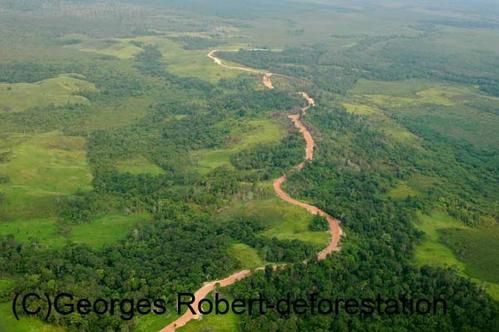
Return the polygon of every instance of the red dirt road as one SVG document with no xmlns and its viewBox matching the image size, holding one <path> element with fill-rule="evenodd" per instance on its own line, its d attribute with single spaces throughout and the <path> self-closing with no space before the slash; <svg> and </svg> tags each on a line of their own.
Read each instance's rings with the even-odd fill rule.
<svg viewBox="0 0 499 332">
<path fill-rule="evenodd" d="M 279 198 L 289 203 L 302 208 L 314 215 L 319 215 L 325 218 L 328 222 L 331 239 L 327 247 L 317 254 L 317 260 L 324 260 L 327 256 L 336 251 L 340 250 L 340 240 L 343 233 L 339 221 L 315 206 L 301 202 L 291 197 L 282 189 L 282 185 L 286 180 L 286 174 L 273 181 L 273 188 Z M 307 102 L 307 106 L 301 109 L 301 113 L 288 116 L 303 136 L 306 143 L 305 154 L 305 161 L 313 161 L 315 143 L 311 134 L 304 124 L 302 123 L 301 119 L 311 107 L 315 106 L 315 101 L 306 93 L 302 91 L 301 95 Z M 254 271 L 248 270 L 241 270 L 223 279 L 205 283 L 195 294 L 195 301 L 192 308 L 197 309 L 199 302 L 218 287 L 226 287 L 249 276 Z M 264 75 L 261 83 L 269 89 L 274 89 L 271 79 L 272 73 L 267 72 L 245 67 L 225 65 L 221 60 L 214 55 L 218 50 L 213 50 L 207 56 L 217 64 L 225 68 L 245 71 Z M 189 309 L 182 316 L 161 330 L 161 332 L 175 332 L 176 329 L 185 325 L 190 321 L 194 319 L 199 319 L 200 313 L 193 314 Z M 301 170 L 305 167 L 305 162 L 303 162 L 293 168 L 296 170 Z M 261 267 L 254 270 L 256 271 L 265 269 Z"/>
</svg>

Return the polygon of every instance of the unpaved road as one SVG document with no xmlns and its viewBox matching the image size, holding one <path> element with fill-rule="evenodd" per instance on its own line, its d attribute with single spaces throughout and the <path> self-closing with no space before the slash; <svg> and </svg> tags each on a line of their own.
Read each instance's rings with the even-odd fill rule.
<svg viewBox="0 0 499 332">
<path fill-rule="evenodd" d="M 319 215 L 325 218 L 328 222 L 331 239 L 327 247 L 317 254 L 318 261 L 323 260 L 334 251 L 338 251 L 342 232 L 339 221 L 315 206 L 301 202 L 291 197 L 282 189 L 282 185 L 286 180 L 286 174 L 273 181 L 273 187 L 278 197 L 287 202 L 296 206 L 303 208 L 313 215 Z M 311 134 L 301 120 L 308 110 L 315 105 L 314 99 L 304 92 L 300 93 L 307 102 L 307 106 L 303 107 L 300 114 L 294 114 L 288 116 L 303 136 L 306 143 L 305 154 L 305 161 L 294 167 L 295 170 L 303 170 L 306 161 L 313 161 L 315 143 Z M 253 271 L 249 270 L 245 270 L 239 271 L 223 279 L 213 281 L 205 283 L 195 294 L 195 301 L 192 308 L 197 308 L 200 301 L 216 288 L 229 286 L 249 276 L 252 272 L 265 269 L 261 267 Z M 220 66 L 229 69 L 239 70 L 263 75 L 262 84 L 269 89 L 274 89 L 271 78 L 273 73 L 245 67 L 227 65 L 220 59 L 216 57 L 217 50 L 213 50 L 207 56 Z M 182 327 L 190 321 L 194 319 L 198 319 L 200 314 L 194 314 L 188 309 L 182 316 L 161 330 L 161 332 L 173 332 L 178 328 Z"/>
</svg>

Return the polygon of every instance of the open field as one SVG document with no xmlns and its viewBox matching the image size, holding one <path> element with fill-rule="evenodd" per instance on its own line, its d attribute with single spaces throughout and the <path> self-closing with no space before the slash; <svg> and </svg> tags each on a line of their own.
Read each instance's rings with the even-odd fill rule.
<svg viewBox="0 0 499 332">
<path fill-rule="evenodd" d="M 484 226 L 472 229 L 462 228 L 456 228 L 444 229 L 440 231 L 440 236 L 442 240 L 465 265 L 465 273 L 478 279 L 498 284 L 499 286 L 499 262 L 496 255 L 499 250 L 499 226 L 495 224 L 488 226 Z"/>
<path fill-rule="evenodd" d="M 8 179 L 5 183 L 0 184 L 0 189 L 5 195 L 4 202 L 0 208 L 0 216 L 5 220 L 10 220 L 20 218 L 51 215 L 50 206 L 56 197 L 92 189 L 90 183 L 92 178 L 86 158 L 85 138 L 64 136 L 57 132 L 51 132 L 32 136 L 20 137 L 21 143 L 13 145 L 8 144 L 4 149 L 8 154 L 8 160 L 0 165 L 0 174 Z"/>
<path fill-rule="evenodd" d="M 133 174 L 144 174 L 159 175 L 165 172 L 158 166 L 154 164 L 145 158 L 141 156 L 135 158 L 126 160 L 118 161 L 116 163 L 116 167 L 118 171 L 123 172 L 127 172 Z"/>
<path fill-rule="evenodd" d="M 487 291 L 494 299 L 499 300 L 499 283 L 497 279 L 497 261 L 495 253 L 497 249 L 497 239 L 498 233 L 497 226 L 483 226 L 475 229 L 465 226 L 460 222 L 441 211 L 435 211 L 430 215 L 420 214 L 417 227 L 425 233 L 425 240 L 416 247 L 415 256 L 415 264 L 422 265 L 454 267 L 462 274 L 483 285 Z"/>
<path fill-rule="evenodd" d="M 178 330 L 180 332 L 196 332 L 203 331 L 207 332 L 212 331 L 229 332 L 236 331 L 238 326 L 238 316 L 231 312 L 224 315 L 215 315 L 217 314 L 204 315 L 201 320 L 194 321 L 183 327 Z"/>
<path fill-rule="evenodd" d="M 16 320 L 12 313 L 11 307 L 11 303 L 0 303 L 0 315 L 2 318 L 0 321 L 0 332 L 8 332 L 12 331 L 19 332 L 62 332 L 66 331 L 62 328 L 51 325 L 44 323 L 40 320 L 34 318 L 24 317 L 19 321 Z"/>
<path fill-rule="evenodd" d="M 376 114 L 376 108 L 380 109 L 401 119 L 403 123 L 418 123 L 418 128 L 424 126 L 426 130 L 431 130 L 451 139 L 456 140 L 465 140 L 478 148 L 490 150 L 499 144 L 499 135 L 496 129 L 499 124 L 499 116 L 493 113 L 492 108 L 489 103 L 498 103 L 499 99 L 481 94 L 476 87 L 438 84 L 427 81 L 417 80 L 411 80 L 399 82 L 388 82 L 360 80 L 349 94 L 364 101 L 364 105 L 359 106 L 348 104 L 343 105 L 351 112 L 368 116 Z M 476 128 L 480 128 L 480 132 L 477 136 Z"/>
<path fill-rule="evenodd" d="M 260 234 L 268 238 L 276 237 L 281 240 L 298 240 L 312 244 L 320 248 L 325 247 L 329 241 L 329 235 L 327 231 L 321 232 L 314 232 L 309 230 L 309 225 L 313 217 L 304 210 L 299 207 L 294 206 L 280 200 L 276 197 L 274 198 L 237 203 L 222 213 L 222 218 L 227 218 L 231 216 L 242 216 L 249 219 L 258 221 L 267 228 Z"/>
<path fill-rule="evenodd" d="M 239 243 L 235 243 L 237 244 L 233 244 L 229 251 L 229 254 L 236 258 L 240 262 L 242 269 L 251 269 L 263 266 L 264 262 L 259 256 L 255 249 L 245 244 Z"/>
<path fill-rule="evenodd" d="M 231 156 L 244 149 L 261 144 L 276 143 L 285 136 L 285 131 L 283 127 L 277 123 L 271 120 L 252 120 L 242 124 L 228 123 L 220 124 L 231 128 L 230 141 L 226 147 L 218 149 L 211 149 L 194 151 L 191 155 L 191 160 L 197 165 L 196 168 L 200 173 L 206 173 L 215 168 L 222 166 L 232 167 L 230 160 Z"/>
<path fill-rule="evenodd" d="M 147 221 L 151 219 L 151 216 L 146 214 L 138 214 L 127 216 L 117 215 L 108 215 L 89 222 L 73 226 L 68 237 L 69 240 L 78 243 L 86 244 L 94 248 L 98 249 L 106 245 L 111 245 L 116 242 L 125 238 L 132 228 L 141 222 Z"/>
<path fill-rule="evenodd" d="M 34 83 L 16 83 L 12 84 L 4 83 L 0 83 L 0 112 L 21 112 L 35 107 L 42 108 L 50 105 L 59 106 L 85 104 L 89 103 L 88 99 L 78 94 L 84 92 L 96 92 L 95 84 L 85 81 L 85 78 L 78 75 L 61 75 L 58 77 L 49 79 Z"/>
<path fill-rule="evenodd" d="M 149 315 L 140 317 L 136 322 L 137 325 L 133 331 L 136 332 L 143 332 L 158 331 L 160 330 L 178 317 L 174 311 L 170 311 L 170 312 L 164 315 Z"/>
<path fill-rule="evenodd" d="M 130 216 L 114 215 L 109 215 L 95 219 L 89 222 L 71 226 L 68 235 L 59 234 L 56 220 L 52 219 L 40 219 L 18 220 L 10 222 L 0 222 L 0 235 L 14 235 L 17 241 L 26 242 L 36 239 L 40 243 L 52 248 L 60 248 L 68 241 L 82 244 L 86 244 L 94 248 L 98 249 L 105 245 L 109 245 L 125 238 L 129 231 L 139 222 L 150 220 L 150 216 L 146 214 L 139 214 Z"/>
<path fill-rule="evenodd" d="M 183 77 L 196 77 L 214 83 L 222 79 L 227 79 L 236 77 L 242 73 L 226 69 L 221 69 L 208 58 L 207 54 L 211 48 L 187 50 L 178 42 L 167 36 L 141 36 L 133 38 L 119 38 L 104 40 L 89 40 L 82 42 L 84 43 L 68 46 L 74 49 L 78 49 L 84 52 L 89 52 L 112 56 L 124 60 L 128 60 L 132 59 L 142 51 L 144 45 L 156 45 L 163 54 L 163 60 L 168 71 Z M 236 50 L 241 47 L 246 46 L 244 44 L 223 45 L 219 49 L 226 50 Z"/>
</svg>

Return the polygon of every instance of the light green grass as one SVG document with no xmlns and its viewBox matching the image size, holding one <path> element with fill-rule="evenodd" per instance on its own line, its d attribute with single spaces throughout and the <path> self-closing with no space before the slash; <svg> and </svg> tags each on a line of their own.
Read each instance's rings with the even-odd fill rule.
<svg viewBox="0 0 499 332">
<path fill-rule="evenodd" d="M 268 227 L 261 235 L 270 238 L 276 237 L 281 240 L 298 240 L 315 245 L 319 248 L 326 246 L 330 237 L 328 232 L 315 232 L 309 231 L 309 225 L 313 217 L 305 210 L 285 202 L 276 197 L 263 200 L 255 200 L 247 202 L 239 202 L 235 204 L 223 213 L 223 218 L 231 218 L 231 216 L 244 216 L 250 218 L 259 220 L 264 225 Z"/>
<path fill-rule="evenodd" d="M 108 244 L 112 244 L 124 238 L 133 227 L 139 222 L 150 220 L 150 216 L 146 214 L 138 214 L 129 216 L 115 215 L 106 216 L 84 223 L 71 226 L 71 230 L 67 236 L 58 233 L 57 222 L 54 218 L 41 219 L 19 220 L 7 222 L 0 222 L 0 235 L 14 235 L 16 240 L 22 242 L 27 242 L 34 239 L 47 246 L 53 248 L 61 248 L 68 240 L 82 244 L 86 244 L 96 249 Z"/>
<path fill-rule="evenodd" d="M 57 233 L 57 227 L 55 219 L 46 218 L 48 219 L 15 220 L 17 221 L 4 222 L 0 222 L 0 235 L 13 235 L 18 242 L 28 242 L 32 239 L 35 239 L 42 244 L 46 245 L 53 248 L 60 248 L 65 244 L 66 240 L 64 237 Z"/>
<path fill-rule="evenodd" d="M 419 217 L 418 229 L 424 232 L 426 236 L 425 240 L 416 248 L 415 257 L 416 262 L 420 265 L 447 266 L 454 266 L 463 272 L 464 268 L 464 264 L 457 259 L 450 248 L 441 242 L 438 230 L 449 228 L 464 228 L 465 226 L 455 219 L 449 216 L 444 211 L 435 211 L 430 215 L 420 214 Z"/>
<path fill-rule="evenodd" d="M 243 268 L 250 269 L 260 267 L 264 265 L 264 261 L 259 256 L 255 249 L 245 244 L 239 243 L 232 245 L 229 250 L 230 255 L 238 260 Z"/>
<path fill-rule="evenodd" d="M 78 49 L 83 52 L 90 52 L 105 55 L 113 56 L 124 60 L 133 58 L 144 50 L 133 43 L 139 42 L 145 45 L 153 45 L 157 46 L 163 55 L 165 66 L 167 70 L 177 75 L 187 77 L 194 77 L 214 83 L 222 79 L 234 78 L 242 73 L 242 71 L 227 69 L 217 65 L 213 61 L 207 57 L 209 50 L 185 50 L 180 43 L 174 41 L 164 36 L 142 36 L 133 38 L 119 38 L 100 40 L 87 40 L 79 44 L 66 46 L 71 48 Z M 220 46 L 220 49 L 227 50 L 236 50 L 245 45 L 242 44 Z"/>
<path fill-rule="evenodd" d="M 91 173 L 87 163 L 85 147 L 86 141 L 80 137 L 69 137 L 56 132 L 23 137 L 23 142 L 9 148 L 12 154 L 8 162 L 0 164 L 0 174 L 8 177 L 10 182 L 0 185 L 0 191 L 5 194 L 5 200 L 0 208 L 0 216 L 8 220 L 31 217 L 45 217 L 50 215 L 51 206 L 55 197 L 74 193 L 79 190 L 84 191 L 91 189 Z"/>
<path fill-rule="evenodd" d="M 347 102 L 342 104 L 348 112 L 356 114 L 367 118 L 370 124 L 371 124 L 381 131 L 388 137 L 398 142 L 406 142 L 412 144 L 416 144 L 418 141 L 417 137 L 408 130 L 386 115 L 384 114 L 382 110 L 375 106 L 370 106 L 362 104 L 352 103 Z"/>
<path fill-rule="evenodd" d="M 72 241 L 78 243 L 87 244 L 94 248 L 99 248 L 105 245 L 114 243 L 126 237 L 129 232 L 138 222 L 150 220 L 150 216 L 146 214 L 138 214 L 136 215 L 125 216 L 119 215 L 111 215 L 102 217 L 89 222 L 80 224 L 72 227 L 70 234 L 68 238 Z"/>
<path fill-rule="evenodd" d="M 394 199 L 404 199 L 408 197 L 416 196 L 419 193 L 411 187 L 405 182 L 399 182 L 397 185 L 388 192 L 388 196 Z"/>
<path fill-rule="evenodd" d="M 88 99 L 78 94 L 85 91 L 96 91 L 95 85 L 82 79 L 71 77 L 67 75 L 61 75 L 61 76 L 34 83 L 16 83 L 12 84 L 6 83 L 0 83 L 0 112 L 19 112 L 36 107 L 45 107 L 51 105 L 59 106 L 81 104 L 85 104 L 89 103 Z"/>
<path fill-rule="evenodd" d="M 499 99 L 481 93 L 477 87 L 452 84 L 447 84 L 418 80 L 410 80 L 390 82 L 360 80 L 349 93 L 349 97 L 343 105 L 349 112 L 362 115 L 373 121 L 374 125 L 398 140 L 408 139 L 413 135 L 392 119 L 389 113 L 395 114 L 414 126 L 424 125 L 426 133 L 430 130 L 458 142 L 464 140 L 481 149 L 493 150 L 499 143 L 499 132 L 497 128 L 499 124 L 499 116 L 492 111 L 499 101 Z M 477 134 L 477 128 L 480 128 L 480 135 Z"/>
<path fill-rule="evenodd" d="M 497 301 L 499 301 L 499 283 L 490 282 L 476 276 L 482 276 L 483 271 L 493 264 L 493 270 L 497 269 L 496 251 L 498 232 L 496 228 L 491 236 L 486 229 L 471 229 L 442 211 L 435 210 L 431 215 L 420 214 L 419 219 L 418 228 L 425 233 L 426 237 L 424 241 L 416 247 L 414 260 L 417 265 L 444 266 L 456 268 L 459 273 L 464 276 L 469 277 L 476 283 L 483 285 L 488 294 Z M 470 251 L 467 252 L 467 257 L 462 260 L 458 259 L 453 250 L 448 245 L 444 244 L 441 233 L 449 230 L 454 234 L 458 233 L 460 237 L 459 241 L 464 241 L 470 245 Z M 477 255 L 488 255 L 484 257 L 480 257 L 478 262 L 470 262 Z M 497 279 L 497 274 L 493 272 L 493 277 Z M 469 232 L 477 232 L 470 236 Z M 454 250 L 459 250 L 459 248 L 454 248 Z"/>
<path fill-rule="evenodd" d="M 138 317 L 136 321 L 136 327 L 131 331 L 136 332 L 149 332 L 153 331 L 154 332 L 159 331 L 177 318 L 176 312 L 169 307 L 167 309 L 171 309 L 166 314 L 162 315 L 154 315 L 152 314 Z"/>
<path fill-rule="evenodd" d="M 495 224 L 490 226 L 484 226 L 471 229 L 465 228 L 455 228 L 442 230 L 440 234 L 446 244 L 451 248 L 454 253 L 465 265 L 465 272 L 471 276 L 485 281 L 499 284 L 499 261 L 498 257 L 499 249 L 499 225 Z"/>
<path fill-rule="evenodd" d="M 12 312 L 10 303 L 0 303 L 0 332 L 62 332 L 65 330 L 62 328 L 54 325 L 50 325 L 45 323 L 40 320 L 34 318 L 22 316 L 19 321 L 16 320 Z"/>
<path fill-rule="evenodd" d="M 360 79 L 349 92 L 350 95 L 383 95 L 383 94 L 400 97 L 414 97 L 417 92 L 427 89 L 435 85 L 435 82 L 422 80 L 387 81 L 373 81 L 364 79 Z"/>
<path fill-rule="evenodd" d="M 113 39 L 87 40 L 79 44 L 67 46 L 67 47 L 74 48 L 78 49 L 83 52 L 88 52 L 111 56 L 116 57 L 120 59 L 130 59 L 138 54 L 144 50 L 136 45 L 132 44 L 130 39 L 121 39 L 115 38 Z"/>
<path fill-rule="evenodd" d="M 192 321 L 183 327 L 177 330 L 180 332 L 231 332 L 238 330 L 238 316 L 231 312 L 226 313 L 228 314 L 221 315 L 211 314 L 207 315 L 203 315 L 201 319 L 196 321 Z"/>
<path fill-rule="evenodd" d="M 91 131 L 101 129 L 105 129 L 122 127 L 130 124 L 142 118 L 147 114 L 149 107 L 154 101 L 154 96 L 140 96 L 138 97 L 126 97 L 114 99 L 112 103 L 95 103 L 92 108 L 88 112 L 88 117 L 85 122 L 81 124 L 87 131 Z"/>
<path fill-rule="evenodd" d="M 0 277 L 0 295 L 9 293 L 13 288 L 15 284 L 14 280 L 8 279 L 1 279 Z"/>
<path fill-rule="evenodd" d="M 127 172 L 133 174 L 144 174 L 159 175 L 165 173 L 160 167 L 141 156 L 135 158 L 116 162 L 116 167 L 118 171 L 123 172 Z"/>
<path fill-rule="evenodd" d="M 218 82 L 221 79 L 227 79 L 236 77 L 242 73 L 242 71 L 227 69 L 215 64 L 212 60 L 207 57 L 209 50 L 186 50 L 182 48 L 181 44 L 164 37 L 153 36 L 135 38 L 147 44 L 158 46 L 163 55 L 164 60 L 167 70 L 177 75 L 187 77 L 194 77 L 214 83 Z M 235 50 L 244 45 L 225 45 L 220 47 L 221 50 Z"/>
<path fill-rule="evenodd" d="M 269 120 L 252 120 L 242 124 L 222 124 L 233 128 L 230 134 L 231 142 L 226 148 L 209 150 L 207 149 L 195 151 L 191 154 L 191 158 L 196 165 L 195 169 L 201 173 L 206 173 L 218 167 L 222 166 L 233 167 L 230 161 L 231 156 L 244 149 L 260 144 L 266 144 L 279 142 L 285 135 L 285 130 L 280 125 L 273 121 Z"/>
</svg>

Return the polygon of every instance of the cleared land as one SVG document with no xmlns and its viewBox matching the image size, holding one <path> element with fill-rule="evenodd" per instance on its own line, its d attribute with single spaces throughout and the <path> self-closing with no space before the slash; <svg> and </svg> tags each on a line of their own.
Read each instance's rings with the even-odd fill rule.
<svg viewBox="0 0 499 332">
<path fill-rule="evenodd" d="M 89 100 L 85 97 L 78 94 L 85 92 L 96 92 L 95 84 L 85 81 L 85 78 L 78 75 L 60 75 L 60 76 L 34 83 L 16 83 L 12 84 L 4 83 L 0 83 L 0 112 L 21 112 L 35 107 L 40 108 L 46 107 L 51 105 L 58 106 L 88 104 Z"/>
</svg>

